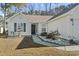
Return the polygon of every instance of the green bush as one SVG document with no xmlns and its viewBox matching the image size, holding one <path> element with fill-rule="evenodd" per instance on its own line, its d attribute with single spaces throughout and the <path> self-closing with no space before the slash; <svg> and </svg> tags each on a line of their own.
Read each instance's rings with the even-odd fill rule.
<svg viewBox="0 0 79 59">
<path fill-rule="evenodd" d="M 41 36 L 47 36 L 47 32 L 43 32 L 42 31 Z"/>
<path fill-rule="evenodd" d="M 71 45 L 76 44 L 78 44 L 72 39 L 70 39 L 69 42 Z"/>
</svg>

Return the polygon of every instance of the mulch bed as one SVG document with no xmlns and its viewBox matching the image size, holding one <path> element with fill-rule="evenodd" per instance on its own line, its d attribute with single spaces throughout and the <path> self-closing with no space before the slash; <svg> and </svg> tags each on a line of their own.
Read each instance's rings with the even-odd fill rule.
<svg viewBox="0 0 79 59">
<path fill-rule="evenodd" d="M 26 36 L 26 38 L 25 36 L 19 45 L 18 45 L 16 49 L 21 49 L 26 48 L 30 48 L 43 47 L 47 47 L 44 45 L 38 44 L 33 42 L 33 41 L 32 37 Z"/>
</svg>

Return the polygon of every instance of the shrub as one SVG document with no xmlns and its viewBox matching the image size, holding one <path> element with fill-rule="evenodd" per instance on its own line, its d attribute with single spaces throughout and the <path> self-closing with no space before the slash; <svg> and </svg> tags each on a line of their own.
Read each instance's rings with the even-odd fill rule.
<svg viewBox="0 0 79 59">
<path fill-rule="evenodd" d="M 47 32 L 43 32 L 42 34 L 41 32 L 41 36 L 47 36 Z"/>
<path fill-rule="evenodd" d="M 50 33 L 45 37 L 48 38 L 52 38 L 52 33 Z"/>
<path fill-rule="evenodd" d="M 72 45 L 73 44 L 78 44 L 72 39 L 68 41 L 70 42 L 69 43 Z"/>
<path fill-rule="evenodd" d="M 49 33 L 46 37 L 46 38 L 50 38 L 54 40 L 57 39 L 55 38 L 61 34 L 56 30 L 56 31 Z"/>
<path fill-rule="evenodd" d="M 53 34 L 52 39 L 53 40 L 57 39 L 56 38 Z"/>
</svg>

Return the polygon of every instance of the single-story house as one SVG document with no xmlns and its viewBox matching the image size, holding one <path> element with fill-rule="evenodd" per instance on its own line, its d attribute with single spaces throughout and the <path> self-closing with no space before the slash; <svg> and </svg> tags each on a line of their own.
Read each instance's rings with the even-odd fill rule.
<svg viewBox="0 0 79 59">
<path fill-rule="evenodd" d="M 27 35 L 38 34 L 38 35 L 42 32 L 46 31 L 47 33 L 47 28 L 46 21 L 52 17 L 53 16 L 48 16 L 34 15 L 26 15 L 22 13 L 19 13 L 15 14 L 10 17 L 6 20 L 6 27 L 8 36 L 14 36 L 23 35 Z"/>
<path fill-rule="evenodd" d="M 71 39 L 75 39 L 75 40 L 79 39 L 79 4 L 75 4 L 71 9 L 67 10 L 66 11 L 59 14 L 51 18 L 47 21 L 47 31 L 48 33 L 53 32 L 57 30 L 58 30 L 58 31 L 64 38 Z"/>
<path fill-rule="evenodd" d="M 57 30 L 61 35 L 63 37 L 69 39 L 73 39 L 74 37 L 75 40 L 79 39 L 79 4 L 75 4 L 73 7 L 65 11 L 54 16 L 48 16 L 34 15 L 26 15 L 22 13 L 18 13 L 11 16 L 6 20 L 6 27 L 5 25 L 7 32 L 8 36 L 14 36 L 23 35 L 27 35 L 38 34 L 38 35 L 43 32 L 47 32 L 48 33 L 53 32 Z"/>
</svg>

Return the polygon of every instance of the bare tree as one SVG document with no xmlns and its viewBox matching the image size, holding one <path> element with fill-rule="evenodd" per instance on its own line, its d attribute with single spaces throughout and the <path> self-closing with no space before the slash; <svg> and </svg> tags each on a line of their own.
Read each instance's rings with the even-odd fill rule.
<svg viewBox="0 0 79 59">
<path fill-rule="evenodd" d="M 41 14 L 41 3 L 39 3 L 38 6 L 39 14 Z"/>
<path fill-rule="evenodd" d="M 49 3 L 49 11 L 51 11 L 51 9 L 52 3 Z"/>
<path fill-rule="evenodd" d="M 48 8 L 48 3 L 44 3 L 45 13 L 46 14 L 47 14 Z"/>
<path fill-rule="evenodd" d="M 32 14 L 33 14 L 35 8 L 34 4 L 28 4 L 29 13 Z"/>
</svg>

